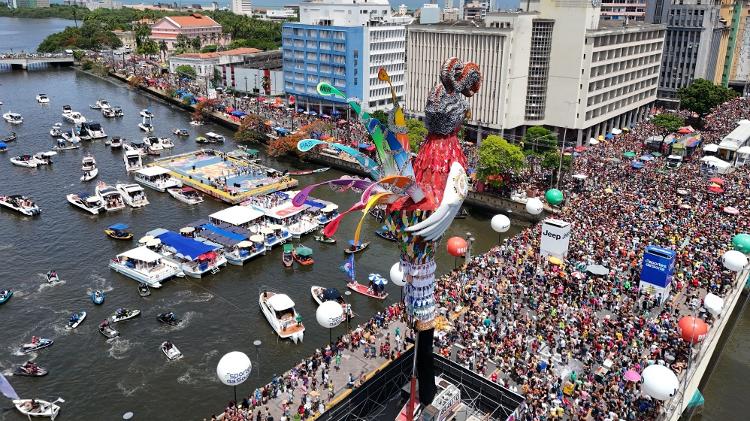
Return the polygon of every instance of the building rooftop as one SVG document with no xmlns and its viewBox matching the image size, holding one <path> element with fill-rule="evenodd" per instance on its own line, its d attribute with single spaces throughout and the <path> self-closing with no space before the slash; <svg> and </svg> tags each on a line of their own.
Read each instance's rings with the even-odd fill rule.
<svg viewBox="0 0 750 421">
<path fill-rule="evenodd" d="M 208 59 L 217 58 L 223 56 L 227 56 L 250 55 L 260 53 L 263 51 L 255 48 L 238 48 L 230 50 L 216 52 L 204 53 L 186 53 L 175 56 L 181 58 Z"/>
<path fill-rule="evenodd" d="M 196 13 L 190 15 L 184 16 L 169 16 L 164 18 L 171 21 L 181 28 L 194 27 L 201 27 L 220 26 L 216 21 L 209 17 Z"/>
</svg>

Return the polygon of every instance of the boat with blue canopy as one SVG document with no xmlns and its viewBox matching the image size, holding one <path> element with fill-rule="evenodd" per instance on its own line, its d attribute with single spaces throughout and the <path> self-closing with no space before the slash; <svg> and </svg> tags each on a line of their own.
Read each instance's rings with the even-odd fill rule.
<svg viewBox="0 0 750 421">
<path fill-rule="evenodd" d="M 118 240 L 131 240 L 133 237 L 133 233 L 128 231 L 129 227 L 127 224 L 121 223 L 118 223 L 111 225 L 106 229 L 104 230 L 105 234 L 111 238 Z"/>
<path fill-rule="evenodd" d="M 181 268 L 185 275 L 196 278 L 200 278 L 205 274 L 209 272 L 213 274 L 217 273 L 221 266 L 227 265 L 227 260 L 220 245 L 204 243 L 168 230 L 160 230 L 160 234 L 153 231 L 146 233 L 161 241 L 161 245 L 158 250 L 162 255 L 179 263 Z"/>
</svg>

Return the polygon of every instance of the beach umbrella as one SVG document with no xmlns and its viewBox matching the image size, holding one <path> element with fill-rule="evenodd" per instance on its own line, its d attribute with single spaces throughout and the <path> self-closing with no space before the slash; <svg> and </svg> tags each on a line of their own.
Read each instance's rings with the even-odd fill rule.
<svg viewBox="0 0 750 421">
<path fill-rule="evenodd" d="M 734 248 L 741 252 L 746 254 L 750 253 L 750 234 L 740 233 L 733 236 L 732 240 L 732 244 Z"/>
<path fill-rule="evenodd" d="M 559 258 L 554 256 L 550 256 L 549 255 L 548 260 L 551 264 L 559 266 L 563 264 L 563 261 Z"/>
<path fill-rule="evenodd" d="M 586 267 L 586 271 L 594 275 L 600 276 L 604 276 L 609 274 L 609 269 L 601 265 L 595 264 L 597 265 L 589 265 Z"/>
<path fill-rule="evenodd" d="M 688 190 L 684 189 L 677 189 L 677 194 L 678 194 L 683 196 L 688 194 L 689 192 Z"/>
<path fill-rule="evenodd" d="M 632 369 L 628 369 L 624 374 L 623 377 L 626 381 L 633 382 L 637 382 L 641 380 L 641 375 L 636 371 Z"/>
<path fill-rule="evenodd" d="M 400 261 L 391 266 L 389 275 L 392 282 L 399 287 L 403 287 L 406 283 L 404 279 L 404 273 L 401 267 Z"/>
<path fill-rule="evenodd" d="M 499 233 L 503 233 L 508 231 L 511 225 L 511 221 L 507 216 L 502 214 L 499 214 L 494 216 L 491 220 L 491 227 L 494 231 Z"/>
<path fill-rule="evenodd" d="M 721 178 L 717 177 L 713 177 L 708 180 L 710 183 L 714 183 L 719 185 L 723 185 L 725 182 L 725 180 Z"/>
<path fill-rule="evenodd" d="M 235 245 L 237 246 L 235 247 L 242 248 L 248 248 L 253 247 L 253 243 L 249 241 L 241 241 Z"/>
<path fill-rule="evenodd" d="M 190 234 L 194 232 L 195 231 L 195 227 L 184 227 L 179 230 L 179 232 L 182 234 Z"/>
<path fill-rule="evenodd" d="M 573 150 L 576 152 L 585 152 L 583 151 L 587 150 L 586 146 L 580 145 L 581 146 L 576 146 Z"/>
<path fill-rule="evenodd" d="M 382 286 L 387 284 L 387 280 L 385 278 L 378 274 L 373 273 L 369 273 L 368 280 L 379 286 Z"/>
<path fill-rule="evenodd" d="M 150 240 L 146 243 L 147 248 L 148 247 L 158 247 L 160 244 L 161 246 L 161 240 L 157 238 L 154 238 Z"/>
<path fill-rule="evenodd" d="M 636 156 L 635 152 L 631 151 L 626 151 L 628 152 L 623 153 L 623 156 L 630 159 L 634 158 Z"/>
<path fill-rule="evenodd" d="M 601 142 L 596 139 L 592 138 L 591 138 L 588 143 L 589 145 L 594 146 L 599 144 Z"/>
<path fill-rule="evenodd" d="M 542 213 L 543 209 L 543 205 L 542 201 L 538 198 L 534 197 L 527 200 L 525 208 L 528 213 L 532 215 L 538 215 Z"/>
<path fill-rule="evenodd" d="M 447 250 L 449 254 L 455 257 L 463 256 L 466 252 L 468 247 L 466 240 L 460 237 L 451 237 L 447 242 Z"/>
<path fill-rule="evenodd" d="M 701 319 L 691 316 L 685 316 L 678 321 L 678 326 L 682 339 L 687 342 L 694 344 L 703 340 L 708 331 L 708 325 Z"/>
<path fill-rule="evenodd" d="M 721 312 L 723 308 L 724 304 L 724 299 L 712 293 L 708 293 L 704 298 L 703 303 L 704 307 L 708 310 L 708 312 L 717 317 Z"/>
<path fill-rule="evenodd" d="M 605 139 L 603 135 L 599 135 L 597 139 L 600 141 L 604 141 Z"/>
<path fill-rule="evenodd" d="M 564 198 L 563 194 L 560 190 L 556 189 L 548 189 L 545 194 L 545 199 L 550 205 L 556 206 L 563 202 Z"/>
<path fill-rule="evenodd" d="M 263 236 L 255 234 L 249 237 L 249 240 L 255 243 L 263 243 L 264 239 Z"/>
<path fill-rule="evenodd" d="M 717 185 L 710 185 L 707 190 L 712 193 L 714 193 L 719 194 L 724 192 L 724 190 L 720 187 Z"/>
<path fill-rule="evenodd" d="M 658 152 L 653 152 L 650 154 L 654 157 L 661 157 L 662 155 L 662 153 Z"/>
<path fill-rule="evenodd" d="M 737 215 L 740 213 L 739 209 L 738 209 L 734 207 L 728 206 L 723 208 L 723 211 L 728 214 L 733 215 Z"/>
<path fill-rule="evenodd" d="M 337 300 L 341 298 L 341 294 L 338 289 L 334 288 L 327 288 L 322 292 L 323 301 L 333 301 Z"/>
<path fill-rule="evenodd" d="M 139 245 L 140 244 L 146 244 L 150 241 L 154 239 L 154 237 L 149 235 L 147 235 L 138 240 Z"/>
<path fill-rule="evenodd" d="M 731 271 L 738 272 L 742 270 L 748 263 L 748 259 L 742 252 L 735 250 L 729 250 L 723 254 L 722 259 L 723 264 L 725 268 Z"/>
<path fill-rule="evenodd" d="M 575 174 L 571 177 L 578 180 L 585 180 L 588 176 L 584 174 Z"/>
<path fill-rule="evenodd" d="M 691 209 L 691 206 L 688 204 L 681 204 L 679 207 L 682 209 L 689 209 L 687 210 Z"/>
<path fill-rule="evenodd" d="M 646 154 L 647 155 L 643 155 L 639 158 L 641 161 L 645 161 L 647 162 L 655 159 L 654 158 L 652 155 Z"/>
<path fill-rule="evenodd" d="M 632 161 L 631 163 L 631 167 L 634 169 L 641 169 L 645 166 L 644 165 L 642 162 L 638 161 Z"/>
<path fill-rule="evenodd" d="M 645 368 L 642 373 L 643 384 L 641 389 L 643 393 L 657 400 L 666 400 L 673 396 L 679 386 L 679 380 L 672 370 L 665 366 L 657 364 L 653 364 Z"/>
</svg>

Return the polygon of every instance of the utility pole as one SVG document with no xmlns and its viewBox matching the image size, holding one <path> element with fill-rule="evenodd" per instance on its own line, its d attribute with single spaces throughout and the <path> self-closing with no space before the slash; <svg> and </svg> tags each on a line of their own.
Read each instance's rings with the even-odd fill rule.
<svg viewBox="0 0 750 421">
<path fill-rule="evenodd" d="M 566 138 L 567 127 L 565 127 L 564 130 L 562 147 L 560 152 L 560 156 L 558 172 L 557 175 L 556 188 L 559 189 L 559 185 L 561 176 L 562 162 L 563 162 L 565 146 Z"/>
</svg>

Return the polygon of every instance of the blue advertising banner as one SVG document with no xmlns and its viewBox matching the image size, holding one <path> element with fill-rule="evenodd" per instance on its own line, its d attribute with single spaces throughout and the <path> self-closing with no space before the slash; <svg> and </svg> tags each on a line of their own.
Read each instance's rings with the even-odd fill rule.
<svg viewBox="0 0 750 421">
<path fill-rule="evenodd" d="M 664 288 L 668 286 L 671 282 L 674 269 L 675 259 L 676 253 L 672 250 L 663 248 L 656 246 L 648 246 L 644 254 L 642 262 L 642 269 L 640 275 L 641 281 L 658 287 Z"/>
</svg>

